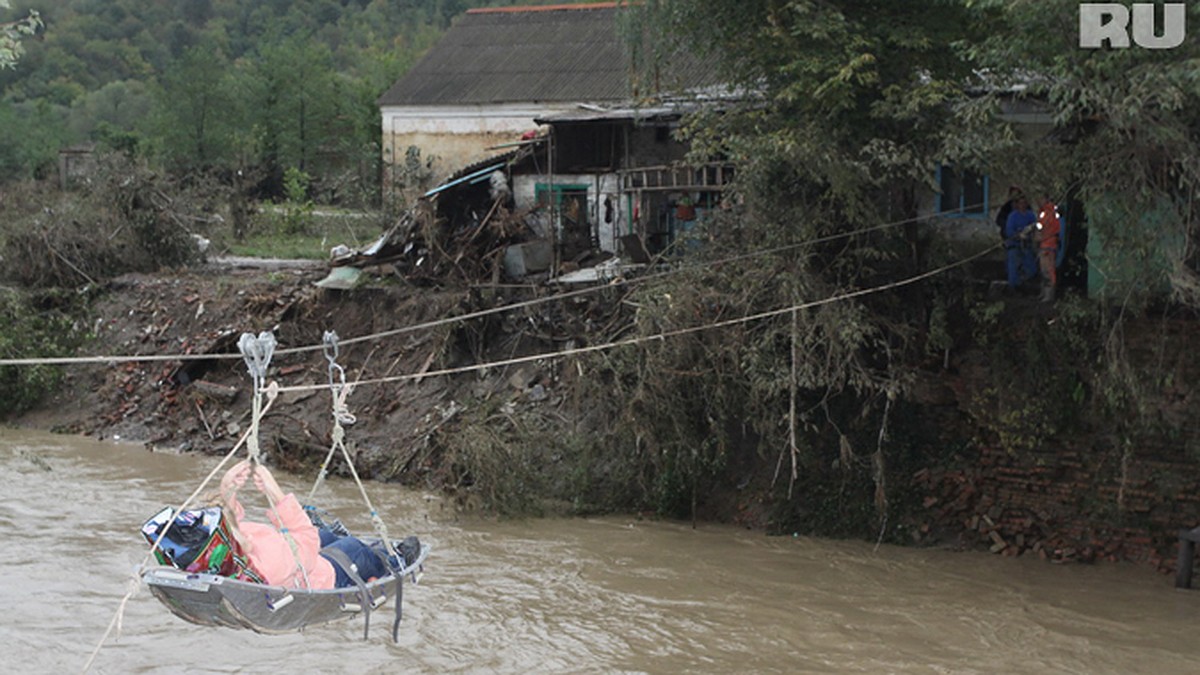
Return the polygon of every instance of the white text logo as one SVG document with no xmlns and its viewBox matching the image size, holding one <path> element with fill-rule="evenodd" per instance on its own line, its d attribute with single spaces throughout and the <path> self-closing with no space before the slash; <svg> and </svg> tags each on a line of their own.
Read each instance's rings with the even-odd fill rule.
<svg viewBox="0 0 1200 675">
<path fill-rule="evenodd" d="M 1132 39 L 1138 46 L 1149 49 L 1170 49 L 1182 45 L 1186 35 L 1186 5 L 1182 3 L 1168 3 L 1163 5 L 1163 22 L 1160 35 L 1154 3 L 1133 3 L 1131 12 L 1127 5 L 1116 3 L 1083 3 L 1080 7 L 1080 48 L 1101 48 L 1107 40 L 1111 48 L 1127 48 L 1131 45 L 1129 26 L 1132 18 Z"/>
</svg>

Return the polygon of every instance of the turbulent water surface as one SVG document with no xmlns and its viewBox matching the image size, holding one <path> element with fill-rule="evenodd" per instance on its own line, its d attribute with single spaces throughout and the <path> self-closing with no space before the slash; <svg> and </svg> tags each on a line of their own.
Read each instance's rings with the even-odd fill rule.
<svg viewBox="0 0 1200 675">
<path fill-rule="evenodd" d="M 1109 673 L 1200 673 L 1200 592 L 1176 592 L 1168 579 L 1134 566 L 1060 567 L 1024 559 L 820 541 L 803 538 L 771 538 L 737 529 L 612 518 L 499 522 L 457 516 L 436 497 L 388 485 L 369 484 L 371 495 L 394 535 L 416 534 L 434 546 L 424 579 L 405 593 L 405 616 L 398 645 L 387 636 L 389 620 L 375 618 L 371 640 L 363 641 L 361 618 L 282 636 L 195 626 L 175 618 L 142 587 L 124 609 L 120 635 L 105 642 L 91 668 L 98 673 L 518 672 Z M 194 490 L 217 462 L 212 458 L 153 454 L 140 447 L 7 430 L 0 432 L 0 567 L 0 644 L 4 644 L 4 673 L 80 672 L 113 617 L 146 550 L 137 532 L 143 519 Z M 319 501 L 357 529 L 366 529 L 365 509 L 354 483 L 336 480 L 323 489 Z M 307 493 L 308 477 L 283 476 L 284 487 Z"/>
</svg>

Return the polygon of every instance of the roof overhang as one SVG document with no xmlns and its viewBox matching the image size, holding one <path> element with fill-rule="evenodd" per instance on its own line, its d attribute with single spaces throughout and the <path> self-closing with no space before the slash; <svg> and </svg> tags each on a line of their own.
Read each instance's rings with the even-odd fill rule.
<svg viewBox="0 0 1200 675">
<path fill-rule="evenodd" d="M 678 119 L 687 113 L 699 109 L 696 105 L 666 105 L 639 107 L 627 106 L 604 107 L 592 105 L 580 104 L 571 110 L 538 117 L 533 120 L 538 124 L 548 124 L 581 122 L 618 121 L 661 121 Z"/>
</svg>

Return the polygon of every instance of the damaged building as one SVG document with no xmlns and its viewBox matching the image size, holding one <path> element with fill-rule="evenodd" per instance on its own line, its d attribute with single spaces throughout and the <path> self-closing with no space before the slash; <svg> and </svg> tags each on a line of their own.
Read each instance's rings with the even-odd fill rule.
<svg viewBox="0 0 1200 675">
<path fill-rule="evenodd" d="M 410 205 L 407 215 L 373 247 L 343 260 L 352 264 L 394 263 L 409 277 L 525 278 L 534 275 L 557 278 L 601 264 L 646 264 L 654 257 L 683 249 L 697 224 L 722 204 L 722 193 L 734 175 L 728 162 L 688 163 L 688 146 L 675 134 L 683 117 L 713 97 L 712 69 L 686 53 L 666 62 L 655 72 L 653 91 L 640 87 L 626 37 L 621 34 L 618 3 L 591 4 L 473 9 L 460 16 L 427 55 L 380 98 L 385 172 L 384 201 Z"/>
<path fill-rule="evenodd" d="M 538 119 L 542 133 L 511 144 L 511 149 L 465 166 L 449 176 L 444 183 L 425 192 L 394 228 L 371 247 L 342 261 L 350 265 L 395 264 L 407 278 L 430 279 L 458 276 L 468 280 L 516 280 L 535 276 L 567 282 L 596 280 L 632 267 L 650 263 L 654 258 L 682 253 L 698 242 L 698 227 L 713 210 L 724 207 L 724 193 L 735 173 L 731 162 L 688 163 L 688 147 L 673 134 L 683 117 L 696 103 L 677 103 L 647 108 L 586 106 Z M 602 274 L 582 272 L 604 265 Z"/>
</svg>

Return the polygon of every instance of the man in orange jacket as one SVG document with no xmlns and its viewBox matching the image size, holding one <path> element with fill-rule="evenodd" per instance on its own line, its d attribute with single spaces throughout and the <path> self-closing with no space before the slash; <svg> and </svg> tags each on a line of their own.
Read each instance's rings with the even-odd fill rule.
<svg viewBox="0 0 1200 675">
<path fill-rule="evenodd" d="M 1047 302 L 1054 300 L 1056 291 L 1056 264 L 1061 232 L 1061 219 L 1056 204 L 1050 200 L 1048 196 L 1043 195 L 1039 200 L 1035 239 L 1037 243 L 1040 268 L 1042 275 L 1042 301 Z"/>
</svg>

